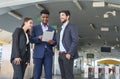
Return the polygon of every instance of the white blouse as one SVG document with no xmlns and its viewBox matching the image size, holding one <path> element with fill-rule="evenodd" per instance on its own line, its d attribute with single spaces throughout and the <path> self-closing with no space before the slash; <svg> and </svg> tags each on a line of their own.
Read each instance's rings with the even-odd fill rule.
<svg viewBox="0 0 120 79">
<path fill-rule="evenodd" d="M 25 34 L 27 39 L 26 44 L 30 43 L 29 42 L 28 34 L 26 32 Z"/>
</svg>

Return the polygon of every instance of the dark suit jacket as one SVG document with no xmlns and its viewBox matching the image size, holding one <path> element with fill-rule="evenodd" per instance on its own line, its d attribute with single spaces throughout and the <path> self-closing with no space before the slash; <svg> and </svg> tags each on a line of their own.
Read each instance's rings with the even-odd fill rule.
<svg viewBox="0 0 120 79">
<path fill-rule="evenodd" d="M 16 28 L 16 29 L 12 36 L 12 50 L 11 54 L 12 52 L 11 57 L 11 63 L 13 59 L 14 61 L 14 58 L 19 57 L 23 60 L 22 61 L 26 62 L 30 62 L 30 44 L 25 45 L 27 44 L 26 43 L 27 39 L 23 29 L 21 28 Z"/>
<path fill-rule="evenodd" d="M 71 23 L 68 23 L 68 25 L 66 26 L 65 30 L 64 30 L 63 39 L 62 40 L 63 45 L 66 50 L 67 53 L 69 53 L 73 58 L 78 58 L 78 43 L 79 43 L 79 37 L 78 37 L 78 32 L 76 28 L 75 25 L 72 24 Z M 60 34 L 59 34 L 59 38 L 60 38 Z M 59 45 L 59 42 L 58 42 L 58 45 Z M 59 32 L 59 33 L 61 33 Z M 60 47 L 58 46 L 58 47 Z"/>
<path fill-rule="evenodd" d="M 34 26 L 33 27 L 31 33 L 31 42 L 35 44 L 34 50 L 32 51 L 34 51 L 33 56 L 33 58 L 43 58 L 45 50 L 45 45 L 47 47 L 47 51 L 49 56 L 53 56 L 54 54 L 53 50 L 53 46 L 57 45 L 56 44 L 56 33 L 55 29 L 51 28 L 53 27 L 48 26 L 48 31 L 54 31 L 54 35 L 53 40 L 55 41 L 53 45 L 51 45 L 48 43 L 44 41 L 38 39 L 39 34 L 40 35 L 43 35 L 43 32 L 41 24 Z"/>
</svg>

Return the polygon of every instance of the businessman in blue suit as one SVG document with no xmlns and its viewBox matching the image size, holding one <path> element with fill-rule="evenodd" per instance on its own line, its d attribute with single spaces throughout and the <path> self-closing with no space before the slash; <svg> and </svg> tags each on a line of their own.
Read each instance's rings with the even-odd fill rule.
<svg viewBox="0 0 120 79">
<path fill-rule="evenodd" d="M 48 25 L 49 11 L 47 10 L 43 10 L 40 12 L 40 16 L 41 20 L 40 24 L 39 24 L 35 26 L 33 26 L 31 33 L 31 42 L 35 44 L 34 50 L 32 51 L 34 51 L 33 55 L 34 63 L 34 71 L 33 73 L 34 79 L 40 79 L 41 77 L 42 70 L 42 66 L 44 66 L 45 74 L 45 78 L 48 79 L 52 79 L 52 63 L 54 52 L 53 53 L 53 48 L 56 44 L 56 33 L 55 29 L 54 29 Z M 54 35 L 52 40 L 51 38 L 49 41 L 42 41 L 43 35 L 43 33 L 46 31 L 54 31 Z"/>
</svg>

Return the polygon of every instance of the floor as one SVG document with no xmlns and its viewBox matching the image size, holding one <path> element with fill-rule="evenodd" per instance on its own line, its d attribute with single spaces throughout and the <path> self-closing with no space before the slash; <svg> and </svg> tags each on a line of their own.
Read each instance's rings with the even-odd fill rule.
<svg viewBox="0 0 120 79">
<path fill-rule="evenodd" d="M 9 78 L 4 76 L 0 76 L 0 79 L 11 79 Z M 61 77 L 59 76 L 53 76 L 53 79 L 61 79 Z M 80 77 L 79 77 L 75 77 L 75 79 L 85 79 Z M 24 79 L 30 79 L 30 77 L 26 78 Z M 41 79 L 45 79 L 43 76 Z"/>
<path fill-rule="evenodd" d="M 0 79 L 12 79 L 12 76 L 13 76 L 13 69 L 11 63 L 9 61 L 2 61 L 2 64 L 0 65 Z M 30 79 L 32 77 L 32 74 L 33 74 L 33 65 L 32 64 L 30 66 L 27 66 L 26 72 L 25 72 L 25 76 L 24 79 Z M 53 79 L 61 79 L 60 75 L 58 76 L 58 75 L 53 75 Z M 83 77 L 82 78 L 80 77 L 80 74 L 79 74 L 75 76 L 75 79 L 83 79 Z M 41 79 L 45 79 L 44 76 Z M 44 72 L 43 73 L 44 73 Z M 43 74 L 44 75 L 44 74 Z"/>
<path fill-rule="evenodd" d="M 89 78 L 83 78 L 83 75 L 81 78 L 80 75 L 75 75 L 75 79 L 94 79 L 94 78 L 89 76 Z M 11 79 L 13 78 L 8 78 L 10 77 L 0 75 L 0 79 Z M 55 76 L 54 74 L 53 79 L 61 79 L 61 77 L 56 75 Z M 109 79 L 116 79 L 114 75 L 113 74 L 109 76 Z M 97 79 L 105 79 L 104 76 L 101 76 Z M 32 77 L 29 76 L 24 79 L 30 79 Z M 41 79 L 45 79 L 43 76 Z"/>
<path fill-rule="evenodd" d="M 0 79 L 12 79 L 13 71 L 12 67 L 10 63 L 4 61 L 2 65 L 0 67 Z M 30 79 L 31 78 L 33 73 L 32 74 L 33 70 L 33 66 L 28 66 L 26 70 L 25 77 L 24 79 Z M 84 78 L 84 73 L 80 74 L 75 75 L 75 79 L 94 79 L 94 74 L 93 73 L 89 73 L 89 78 Z M 109 79 L 116 79 L 114 74 L 112 73 L 110 74 L 109 75 Z M 53 79 L 61 79 L 60 75 L 53 75 Z M 99 79 L 105 79 L 104 74 L 100 74 L 102 75 L 99 75 Z M 44 76 L 40 79 L 45 79 Z M 43 75 L 44 75 L 44 74 L 43 73 Z"/>
</svg>

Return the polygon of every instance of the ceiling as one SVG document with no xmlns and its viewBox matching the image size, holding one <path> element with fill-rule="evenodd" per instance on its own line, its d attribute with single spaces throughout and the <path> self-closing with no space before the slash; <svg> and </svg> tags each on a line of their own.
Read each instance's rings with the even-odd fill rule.
<svg viewBox="0 0 120 79">
<path fill-rule="evenodd" d="M 80 38 L 80 45 L 84 45 L 86 44 L 90 45 L 95 43 L 100 43 L 101 46 L 105 44 L 109 46 L 119 46 L 120 34 L 119 32 L 120 28 L 120 8 L 110 7 L 108 7 L 109 2 L 110 3 L 120 5 L 120 0 L 104 0 L 105 4 L 105 6 L 103 7 L 93 7 L 93 1 L 104 1 L 102 0 L 80 0 L 78 1 L 82 8 L 81 11 L 72 0 L 36 0 L 32 1 L 28 0 L 12 0 L 14 1 L 8 0 L 1 0 L 0 3 L 0 29 L 6 30 L 10 32 L 12 32 L 14 31 L 16 27 L 20 27 L 22 20 L 19 20 L 12 16 L 7 13 L 12 10 L 13 10 L 17 12 L 22 15 L 22 18 L 27 17 L 25 16 L 31 17 L 33 18 L 34 24 L 35 26 L 38 22 L 39 24 L 39 14 L 41 10 L 42 9 L 39 9 L 34 5 L 39 4 L 40 4 L 50 11 L 50 16 L 49 23 L 52 25 L 57 25 L 59 29 L 60 25 L 59 16 L 59 14 L 58 14 L 60 10 L 70 10 L 71 14 L 71 18 L 70 21 L 76 25 L 78 29 Z M 112 11 L 116 11 L 116 16 L 113 16 L 110 12 L 108 15 L 110 16 L 107 19 L 103 17 L 104 14 L 109 11 L 112 12 Z M 105 27 L 109 28 L 109 31 L 104 31 L 104 32 L 100 30 L 102 28 L 100 27 Z M 91 29 L 90 24 L 93 24 L 95 28 Z M 115 30 L 115 26 L 117 26 L 117 33 Z M 98 40 L 98 34 L 100 38 Z"/>
</svg>

